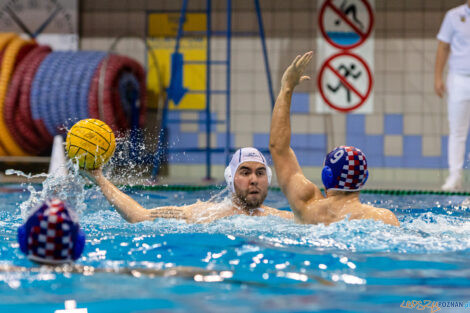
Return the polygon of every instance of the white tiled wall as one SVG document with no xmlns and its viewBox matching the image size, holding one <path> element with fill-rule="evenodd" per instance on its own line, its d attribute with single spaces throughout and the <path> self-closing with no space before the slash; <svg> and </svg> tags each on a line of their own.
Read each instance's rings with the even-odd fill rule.
<svg viewBox="0 0 470 313">
<path fill-rule="evenodd" d="M 379 135 L 384 134 L 384 114 L 403 114 L 403 135 L 410 135 L 422 136 L 423 156 L 441 156 L 441 137 L 448 134 L 445 102 L 433 94 L 433 74 L 435 53 L 437 44 L 435 36 L 446 10 L 464 2 L 452 0 L 376 0 L 374 98 L 374 113 L 365 117 L 365 131 L 367 135 Z M 84 0 L 81 7 L 81 49 L 108 50 L 117 36 L 124 36 L 117 46 L 117 52 L 128 55 L 145 65 L 145 46 L 142 40 L 145 36 L 145 24 L 146 12 L 150 10 L 180 10 L 181 1 L 173 0 L 94 1 Z M 231 121 L 232 131 L 237 134 L 234 144 L 240 146 L 253 144 L 252 133 L 266 133 L 270 123 L 270 102 L 259 37 L 234 37 L 232 44 L 232 92 Z M 314 49 L 317 32 L 317 21 L 316 3 L 312 0 L 261 0 L 274 89 L 277 93 L 282 72 L 294 56 L 307 50 Z M 329 145 L 344 144 L 346 139 L 346 117 L 342 115 L 315 115 L 314 103 L 316 88 L 314 80 L 299 87 L 297 91 L 310 93 L 310 113 L 292 115 L 293 133 L 304 134 L 321 134 L 330 129 Z M 257 25 L 255 18 L 253 0 L 238 0 L 233 2 L 233 21 L 234 31 L 257 31 Z M 403 136 L 399 135 L 384 135 L 384 155 L 403 156 Z M 225 0 L 213 0 L 213 23 L 215 29 L 225 29 Z M 438 185 L 444 176 L 446 169 L 434 170 L 416 170 L 415 180 L 425 179 Z M 221 95 L 212 95 L 213 110 L 221 120 L 225 118 L 225 98 Z M 216 38 L 212 42 L 212 54 L 215 60 L 225 58 L 225 40 Z M 392 169 L 389 175 L 386 169 L 375 169 L 385 182 L 401 184 L 401 178 L 396 169 Z M 213 89 L 225 89 L 225 72 L 219 68 L 213 70 Z M 189 9 L 205 9 L 205 1 L 189 1 Z M 186 124 L 181 131 L 195 131 L 198 126 Z M 225 125 L 216 125 L 217 132 L 225 131 Z M 199 137 L 200 146 L 205 143 L 205 135 Z"/>
</svg>

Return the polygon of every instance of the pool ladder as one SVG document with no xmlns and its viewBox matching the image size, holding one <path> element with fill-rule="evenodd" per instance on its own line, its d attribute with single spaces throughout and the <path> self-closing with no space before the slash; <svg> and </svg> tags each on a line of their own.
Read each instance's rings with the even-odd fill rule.
<svg viewBox="0 0 470 313">
<path fill-rule="evenodd" d="M 231 83 L 230 79 L 231 73 L 231 41 L 232 35 L 237 34 L 232 32 L 232 0 L 227 0 L 227 22 L 225 31 L 213 31 L 211 19 L 212 5 L 212 0 L 206 0 L 206 28 L 205 35 L 207 42 L 206 61 L 184 61 L 180 49 L 180 41 L 183 35 L 195 34 L 200 32 L 183 32 L 183 26 L 186 19 L 188 0 L 183 0 L 183 2 L 180 13 L 175 49 L 171 57 L 172 59 L 170 79 L 170 85 L 167 89 L 167 95 L 164 103 L 158 143 L 154 158 L 152 174 L 152 178 L 156 179 L 166 156 L 171 153 L 186 152 L 198 152 L 205 153 L 206 173 L 205 180 L 212 180 L 211 167 L 211 153 L 224 153 L 225 159 L 225 163 L 228 164 L 230 155 L 235 149 L 232 148 L 230 137 L 230 109 Z M 197 147 L 191 148 L 167 148 L 167 128 L 169 123 L 190 123 L 205 124 L 206 140 L 206 148 L 201 148 Z M 168 118 L 168 104 L 171 99 L 176 105 L 181 100 L 185 93 L 205 93 L 206 97 L 205 116 L 205 120 L 171 119 Z M 183 87 L 182 83 L 183 75 L 183 67 L 187 64 L 206 64 L 206 90 L 201 91 L 189 90 Z M 258 32 L 252 33 L 243 33 L 243 35 L 256 35 L 260 36 L 270 99 L 272 108 L 274 105 L 274 97 L 264 31 L 259 0 L 253 0 L 256 12 L 258 27 Z M 211 113 L 211 94 L 224 94 L 226 97 L 226 115 L 225 120 L 221 120 L 213 119 Z M 226 36 L 226 60 L 212 60 L 211 55 L 211 35 Z M 226 88 L 223 90 L 212 90 L 211 85 L 211 65 L 226 66 Z M 214 124 L 220 124 L 224 122 L 226 126 L 225 137 L 225 148 L 211 148 L 211 126 Z"/>
</svg>

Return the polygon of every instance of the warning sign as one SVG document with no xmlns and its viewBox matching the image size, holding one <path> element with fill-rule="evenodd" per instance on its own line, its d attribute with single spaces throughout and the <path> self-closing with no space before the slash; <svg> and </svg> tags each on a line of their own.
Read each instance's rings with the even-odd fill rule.
<svg viewBox="0 0 470 313">
<path fill-rule="evenodd" d="M 324 38 L 334 47 L 344 50 L 352 49 L 363 44 L 370 35 L 373 29 L 374 17 L 371 6 L 367 0 L 326 0 L 321 7 L 319 14 L 319 28 Z"/>
<path fill-rule="evenodd" d="M 363 59 L 356 55 L 350 52 L 343 51 L 332 56 L 325 61 L 320 69 L 318 77 L 318 89 L 322 99 L 327 105 L 335 110 L 342 112 L 348 112 L 356 110 L 364 104 L 368 99 L 372 89 L 373 81 L 372 75 L 369 67 Z"/>
</svg>

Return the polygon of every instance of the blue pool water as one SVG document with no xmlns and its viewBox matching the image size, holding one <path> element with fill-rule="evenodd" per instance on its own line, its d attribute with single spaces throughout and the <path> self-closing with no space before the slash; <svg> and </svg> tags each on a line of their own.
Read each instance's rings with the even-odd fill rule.
<svg viewBox="0 0 470 313">
<path fill-rule="evenodd" d="M 86 274 L 61 274 L 47 270 L 19 272 L 7 271 L 0 272 L 0 312 L 52 312 L 63 307 L 63 300 L 75 299 L 80 307 L 87 307 L 89 312 L 375 312 L 414 312 L 418 310 L 400 307 L 404 300 L 452 301 L 464 307 L 447 309 L 442 304 L 440 312 L 470 312 L 464 305 L 470 300 L 470 209 L 461 207 L 464 196 L 405 196 L 361 195 L 363 201 L 390 209 L 396 213 L 401 224 L 399 228 L 368 220 L 339 222 L 326 227 L 322 225 L 299 225 L 281 218 L 237 216 L 202 225 L 193 225 L 177 220 L 159 220 L 137 224 L 128 224 L 114 211 L 95 189 L 85 190 L 84 205 L 80 209 L 80 224 L 88 236 L 84 254 L 77 263 L 98 268 L 143 268 L 160 269 L 187 266 L 224 272 L 223 276 L 159 277 L 104 273 Z M 19 204 L 29 199 L 29 192 L 14 191 L 25 186 L 6 186 L 0 195 L 2 203 L 0 214 L 0 265 L 35 266 L 20 253 L 16 240 L 16 229 L 23 221 Z M 218 191 L 178 192 L 129 190 L 130 194 L 147 208 L 158 206 L 191 203 L 198 199 L 207 200 Z M 269 206 L 288 209 L 287 202 L 280 192 L 271 191 L 266 201 Z M 39 190 L 42 186 L 32 185 L 29 190 Z M 432 312 L 427 308 L 422 312 Z"/>
</svg>

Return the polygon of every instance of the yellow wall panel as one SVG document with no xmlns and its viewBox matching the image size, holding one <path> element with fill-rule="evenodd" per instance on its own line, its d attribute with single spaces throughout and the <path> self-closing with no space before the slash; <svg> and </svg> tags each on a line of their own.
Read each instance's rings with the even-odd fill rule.
<svg viewBox="0 0 470 313">
<path fill-rule="evenodd" d="M 174 51 L 176 43 L 176 33 L 173 27 L 176 20 L 176 31 L 179 14 L 176 14 L 177 18 L 174 18 L 175 13 L 157 13 L 149 15 L 149 35 L 148 43 L 151 50 L 148 54 L 148 89 L 152 99 L 163 92 L 161 83 L 157 77 L 162 77 L 164 89 L 169 87 L 171 67 L 171 55 Z M 206 64 L 189 64 L 183 66 L 183 86 L 189 90 L 198 91 L 202 93 L 187 93 L 178 105 L 170 101 L 168 108 L 178 110 L 204 110 L 206 101 L 205 91 L 206 87 Z M 197 61 L 206 62 L 206 56 L 207 42 L 205 38 L 190 37 L 192 38 L 182 37 L 179 52 L 182 53 L 185 61 Z M 205 31 L 205 14 L 199 13 L 187 13 L 187 23 L 190 23 L 188 29 L 201 31 Z M 159 75 L 156 74 L 157 68 L 150 53 L 152 52 L 156 56 L 158 64 Z M 155 101 L 150 101 L 149 106 L 155 106 Z M 162 37 L 163 35 L 168 36 L 168 38 Z"/>
</svg>

